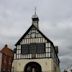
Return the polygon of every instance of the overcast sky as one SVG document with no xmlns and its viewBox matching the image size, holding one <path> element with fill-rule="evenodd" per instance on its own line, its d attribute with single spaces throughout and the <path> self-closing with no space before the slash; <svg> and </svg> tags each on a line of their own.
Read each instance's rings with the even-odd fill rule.
<svg viewBox="0 0 72 72">
<path fill-rule="evenodd" d="M 0 45 L 1 49 L 4 45 L 5 44 L 6 44 L 10 45 L 8 46 L 13 48 L 15 43 L 18 41 L 18 40 L 25 32 L 31 25 L 32 23 L 31 18 L 34 13 L 34 7 L 37 7 L 37 13 L 40 19 L 39 26 L 40 30 L 49 38 L 50 38 L 50 40 L 54 42 L 54 45 L 58 45 L 59 47 L 59 54 L 61 69 L 64 70 L 62 69 L 69 67 L 67 66 L 71 65 L 72 61 L 72 0 L 0 0 Z"/>
</svg>

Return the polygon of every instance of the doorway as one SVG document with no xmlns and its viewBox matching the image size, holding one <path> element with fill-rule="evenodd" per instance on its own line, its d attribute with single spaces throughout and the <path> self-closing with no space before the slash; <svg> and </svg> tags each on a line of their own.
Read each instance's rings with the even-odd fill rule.
<svg viewBox="0 0 72 72">
<path fill-rule="evenodd" d="M 26 64 L 24 71 L 25 72 L 42 72 L 41 66 L 37 63 L 35 62 L 28 62 L 30 63 Z"/>
</svg>

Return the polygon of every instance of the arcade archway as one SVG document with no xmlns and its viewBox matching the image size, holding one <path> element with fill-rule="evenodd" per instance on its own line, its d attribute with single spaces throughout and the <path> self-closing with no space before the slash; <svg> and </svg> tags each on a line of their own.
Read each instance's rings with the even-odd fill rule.
<svg viewBox="0 0 72 72">
<path fill-rule="evenodd" d="M 24 72 L 42 72 L 41 66 L 37 63 L 35 62 L 30 62 L 27 64 L 26 65 L 24 69 Z"/>
</svg>

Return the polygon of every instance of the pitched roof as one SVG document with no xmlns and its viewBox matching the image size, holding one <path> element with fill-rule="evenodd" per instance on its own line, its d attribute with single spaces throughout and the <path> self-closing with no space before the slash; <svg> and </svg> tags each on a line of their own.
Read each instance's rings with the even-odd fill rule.
<svg viewBox="0 0 72 72">
<path fill-rule="evenodd" d="M 17 42 L 15 45 L 15 46 L 19 45 L 23 38 L 25 37 L 32 27 L 34 27 L 44 38 L 52 44 L 54 43 L 49 39 L 37 28 L 33 25 L 30 26 L 30 27 L 23 35 Z"/>
</svg>

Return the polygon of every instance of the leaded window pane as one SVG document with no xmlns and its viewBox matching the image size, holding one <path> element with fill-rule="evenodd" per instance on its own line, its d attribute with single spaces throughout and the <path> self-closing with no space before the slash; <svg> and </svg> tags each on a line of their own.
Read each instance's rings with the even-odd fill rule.
<svg viewBox="0 0 72 72">
<path fill-rule="evenodd" d="M 30 54 L 32 54 L 36 53 L 36 44 L 34 42 L 32 45 L 31 43 L 29 48 Z"/>
<path fill-rule="evenodd" d="M 45 53 L 45 44 L 43 43 L 38 43 L 37 46 L 37 53 Z"/>
<path fill-rule="evenodd" d="M 21 45 L 21 54 L 28 54 L 29 52 L 28 51 L 29 45 L 27 44 L 23 44 L 25 45 Z"/>
</svg>

